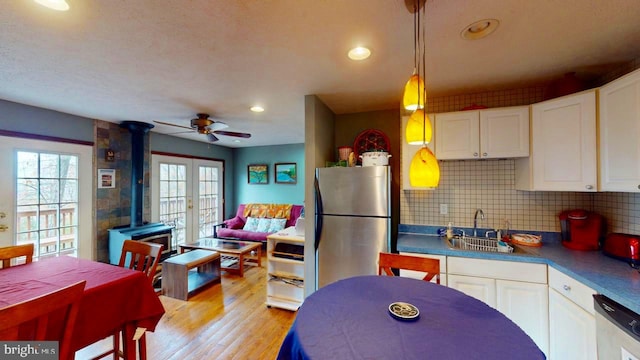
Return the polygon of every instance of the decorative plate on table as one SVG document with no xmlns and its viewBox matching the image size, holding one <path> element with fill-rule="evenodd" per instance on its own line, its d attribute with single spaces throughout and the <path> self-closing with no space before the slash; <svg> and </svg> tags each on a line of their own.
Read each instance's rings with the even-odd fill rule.
<svg viewBox="0 0 640 360">
<path fill-rule="evenodd" d="M 390 143 L 389 139 L 387 135 L 381 131 L 374 129 L 369 129 L 361 132 L 356 138 L 354 142 L 353 149 L 355 155 L 356 161 L 360 162 L 359 155 L 361 155 L 365 152 L 374 151 L 379 151 L 390 152 Z"/>
<path fill-rule="evenodd" d="M 403 302 L 395 302 L 390 304 L 388 309 L 391 315 L 395 318 L 401 320 L 415 320 L 419 316 L 419 312 L 418 308 L 413 305 L 409 303 Z"/>
</svg>

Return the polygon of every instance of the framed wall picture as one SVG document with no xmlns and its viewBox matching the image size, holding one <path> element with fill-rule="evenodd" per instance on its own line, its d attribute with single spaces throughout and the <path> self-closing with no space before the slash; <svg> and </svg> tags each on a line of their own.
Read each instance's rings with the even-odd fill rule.
<svg viewBox="0 0 640 360">
<path fill-rule="evenodd" d="M 297 184 L 297 168 L 296 163 L 275 163 L 275 183 L 284 184 Z"/>
<path fill-rule="evenodd" d="M 248 170 L 248 184 L 268 184 L 268 164 L 253 164 L 247 166 Z"/>
<path fill-rule="evenodd" d="M 116 170 L 114 169 L 98 169 L 98 188 L 115 188 L 116 186 Z"/>
</svg>

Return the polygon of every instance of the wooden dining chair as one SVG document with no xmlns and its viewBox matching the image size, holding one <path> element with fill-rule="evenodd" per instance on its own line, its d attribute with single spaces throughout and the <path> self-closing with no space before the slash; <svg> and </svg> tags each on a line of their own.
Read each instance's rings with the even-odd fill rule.
<svg viewBox="0 0 640 360">
<path fill-rule="evenodd" d="M 159 261 L 164 247 L 163 245 L 150 242 L 146 242 L 131 240 L 125 240 L 123 246 L 118 266 L 143 272 L 149 280 L 149 283 L 153 286 L 155 275 L 159 265 Z M 121 329 L 113 335 L 113 349 L 94 357 L 92 360 L 100 359 L 108 355 L 113 354 L 114 360 L 116 360 L 120 357 L 124 357 L 120 349 L 120 333 L 124 333 Z M 146 337 L 144 332 L 138 340 L 138 346 L 139 356 L 141 360 L 146 360 Z"/>
<path fill-rule="evenodd" d="M 424 281 L 431 281 L 435 276 L 437 284 L 440 284 L 440 263 L 438 259 L 427 258 L 415 256 L 404 255 L 389 253 L 380 253 L 379 256 L 378 274 L 383 276 L 383 272 L 389 276 L 394 276 L 392 269 L 399 269 L 412 270 L 427 273 L 423 279 Z"/>
<path fill-rule="evenodd" d="M 85 287 L 86 281 L 82 281 L 58 290 L 9 306 L 0 309 L 0 338 L 4 341 L 59 341 L 59 360 L 70 360 L 74 358 L 75 353 L 71 348 L 71 342 L 75 323 Z M 60 334 L 49 334 L 49 318 L 58 318 L 61 311 L 64 311 L 63 321 Z"/>
<path fill-rule="evenodd" d="M 2 260 L 2 268 L 7 268 L 11 266 L 11 260 L 16 259 L 22 257 L 26 257 L 25 263 L 27 264 L 32 262 L 34 250 L 33 242 L 29 244 L 19 245 L 3 247 L 0 247 L 0 260 Z"/>
</svg>

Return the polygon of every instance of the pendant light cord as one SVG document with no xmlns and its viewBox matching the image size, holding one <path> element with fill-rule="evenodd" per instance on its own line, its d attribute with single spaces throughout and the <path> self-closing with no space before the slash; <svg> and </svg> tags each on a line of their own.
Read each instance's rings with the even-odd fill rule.
<svg viewBox="0 0 640 360">
<path fill-rule="evenodd" d="M 425 31 L 426 23 L 425 25 L 426 11 L 426 0 L 425 1 L 422 11 L 423 11 L 422 32 L 422 75 L 424 87 L 423 92 L 423 99 L 419 99 L 423 101 L 423 146 L 426 146 L 426 119 L 427 115 L 426 96 L 426 52 Z"/>
</svg>

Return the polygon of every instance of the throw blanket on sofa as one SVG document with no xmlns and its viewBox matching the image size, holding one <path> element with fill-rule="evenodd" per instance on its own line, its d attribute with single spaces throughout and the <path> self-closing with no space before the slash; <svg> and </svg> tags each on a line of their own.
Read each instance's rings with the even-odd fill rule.
<svg viewBox="0 0 640 360">
<path fill-rule="evenodd" d="M 267 218 L 283 218 L 290 219 L 291 211 L 293 204 L 246 204 L 243 214 L 244 217 Z"/>
</svg>

